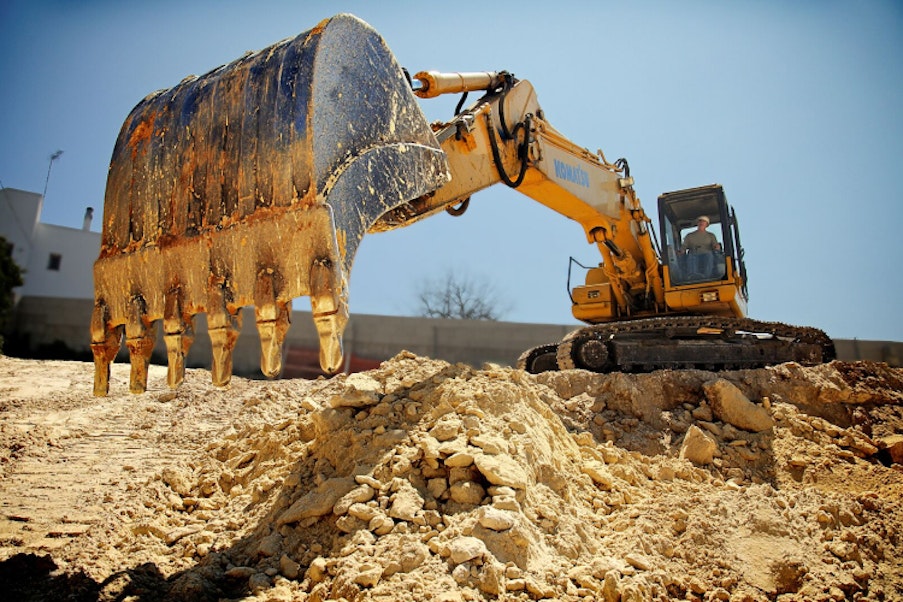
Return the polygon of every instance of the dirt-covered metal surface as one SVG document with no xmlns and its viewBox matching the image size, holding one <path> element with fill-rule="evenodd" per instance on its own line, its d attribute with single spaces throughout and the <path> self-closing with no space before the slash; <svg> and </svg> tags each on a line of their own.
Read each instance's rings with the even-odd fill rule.
<svg viewBox="0 0 903 602">
<path fill-rule="evenodd" d="M 448 180 L 446 162 L 395 58 L 379 35 L 356 17 L 341 14 L 300 35 L 148 96 L 127 116 L 113 152 L 106 191 L 101 251 L 95 266 L 95 308 L 91 328 L 96 367 L 95 391 L 106 394 L 108 366 L 124 334 L 132 362 L 131 390 L 139 392 L 145 387 L 147 364 L 153 345 L 153 321 L 163 319 L 173 385 L 181 381 L 185 351 L 192 339 L 192 318 L 206 312 L 214 350 L 213 381 L 224 385 L 231 375 L 231 352 L 237 333 L 237 311 L 242 306 L 255 305 L 262 342 L 261 367 L 265 374 L 277 374 L 292 299 L 309 295 L 321 342 L 321 365 L 330 372 L 341 362 L 341 338 L 347 319 L 347 280 L 356 250 L 364 233 L 383 215 L 437 188 Z"/>
</svg>

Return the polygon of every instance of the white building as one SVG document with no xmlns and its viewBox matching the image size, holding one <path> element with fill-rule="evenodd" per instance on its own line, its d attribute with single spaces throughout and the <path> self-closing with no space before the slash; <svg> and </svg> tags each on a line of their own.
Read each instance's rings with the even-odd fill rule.
<svg viewBox="0 0 903 602">
<path fill-rule="evenodd" d="M 12 258 L 24 272 L 23 277 L 24 285 L 15 290 L 17 298 L 30 297 L 51 297 L 75 299 L 93 299 L 93 264 L 97 257 L 100 247 L 100 233 L 89 231 L 94 210 L 88 207 L 81 229 L 48 224 L 40 222 L 43 200 L 42 194 L 3 187 L 0 191 L 0 235 L 13 245 Z"/>
</svg>

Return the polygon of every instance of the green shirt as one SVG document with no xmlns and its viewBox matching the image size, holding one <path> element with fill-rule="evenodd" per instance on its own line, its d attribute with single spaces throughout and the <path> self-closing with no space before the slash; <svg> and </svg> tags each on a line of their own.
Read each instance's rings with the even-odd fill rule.
<svg viewBox="0 0 903 602">
<path fill-rule="evenodd" d="M 718 241 L 714 234 L 707 231 L 695 230 L 687 235 L 684 239 L 683 248 L 694 254 L 714 251 Z"/>
</svg>

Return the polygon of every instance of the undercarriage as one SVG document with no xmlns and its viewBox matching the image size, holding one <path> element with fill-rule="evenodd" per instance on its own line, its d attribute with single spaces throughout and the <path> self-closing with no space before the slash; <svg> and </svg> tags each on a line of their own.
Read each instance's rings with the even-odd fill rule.
<svg viewBox="0 0 903 602">
<path fill-rule="evenodd" d="M 795 362 L 805 365 L 814 365 L 834 360 L 835 354 L 833 342 L 826 334 L 818 329 L 745 319 L 704 316 L 675 316 L 593 325 L 573 331 L 558 343 L 535 347 L 524 352 L 518 360 L 518 367 L 532 373 L 554 370 L 583 369 L 601 373 L 614 372 L 649 372 L 661 369 L 703 369 L 712 371 L 759 368 L 786 362 Z"/>
</svg>

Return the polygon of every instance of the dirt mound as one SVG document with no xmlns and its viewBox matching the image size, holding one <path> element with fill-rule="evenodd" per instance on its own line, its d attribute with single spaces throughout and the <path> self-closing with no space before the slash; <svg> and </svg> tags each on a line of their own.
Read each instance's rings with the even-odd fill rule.
<svg viewBox="0 0 903 602">
<path fill-rule="evenodd" d="M 720 373 L 693 371 L 598 375 L 576 370 L 535 376 L 494 365 L 479 370 L 403 353 L 372 371 L 325 380 L 264 382 L 235 379 L 227 390 L 213 388 L 205 371 L 190 371 L 185 385 L 174 393 L 165 389 L 164 370 L 153 366 L 148 394 L 127 395 L 128 366 L 114 366 L 111 397 L 91 397 L 91 366 L 74 362 L 32 362 L 0 357 L 0 587 L 26 600 L 52 598 L 64 590 L 75 600 L 538 600 L 903 600 L 903 371 L 865 362 Z"/>
</svg>

